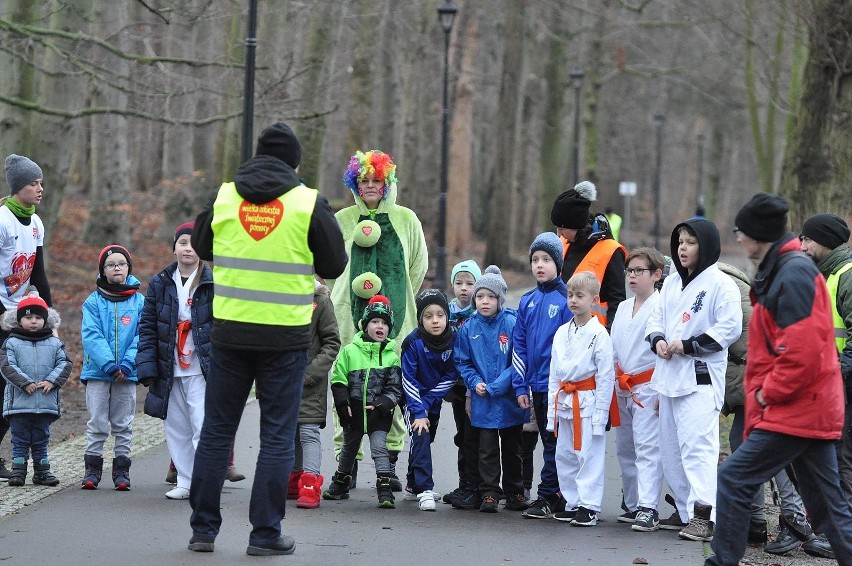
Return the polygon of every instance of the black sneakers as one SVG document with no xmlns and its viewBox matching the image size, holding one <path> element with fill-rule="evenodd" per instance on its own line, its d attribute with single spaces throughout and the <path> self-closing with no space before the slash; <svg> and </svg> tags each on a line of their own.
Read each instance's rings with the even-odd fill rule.
<svg viewBox="0 0 852 566">
<path fill-rule="evenodd" d="M 660 527 L 660 522 L 658 512 L 654 509 L 640 507 L 637 511 L 635 520 L 631 526 L 631 530 L 642 532 L 652 532 L 658 530 Z"/>
<path fill-rule="evenodd" d="M 264 544 L 249 544 L 245 554 L 252 556 L 263 556 L 286 555 L 292 554 L 295 550 L 295 540 L 289 536 L 281 536 L 275 542 Z"/>
<path fill-rule="evenodd" d="M 595 526 L 597 523 L 597 512 L 581 506 L 578 509 L 574 518 L 570 523 L 572 526 L 587 527 Z"/>
<path fill-rule="evenodd" d="M 484 497 L 479 508 L 480 512 L 491 513 L 498 513 L 498 499 L 493 495 L 489 494 Z"/>
<path fill-rule="evenodd" d="M 565 511 L 565 500 L 557 494 L 549 497 L 545 496 L 540 496 L 523 512 L 522 516 L 526 518 L 541 519 L 548 519 L 553 518 L 555 512 Z"/>
</svg>

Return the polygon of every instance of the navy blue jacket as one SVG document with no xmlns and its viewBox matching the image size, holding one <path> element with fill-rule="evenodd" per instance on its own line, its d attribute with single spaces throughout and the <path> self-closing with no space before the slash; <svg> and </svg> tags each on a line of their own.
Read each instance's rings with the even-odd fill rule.
<svg viewBox="0 0 852 566">
<path fill-rule="evenodd" d="M 408 411 L 414 419 L 427 417 L 427 414 L 440 413 L 442 399 L 459 379 L 453 357 L 453 343 L 443 352 L 430 351 L 420 337 L 417 327 L 403 340 L 402 351 L 402 385 Z"/>
</svg>

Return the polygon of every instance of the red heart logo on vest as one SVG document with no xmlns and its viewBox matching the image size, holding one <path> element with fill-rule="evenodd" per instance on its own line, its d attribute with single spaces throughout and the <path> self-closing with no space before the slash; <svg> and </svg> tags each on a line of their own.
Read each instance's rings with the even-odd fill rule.
<svg viewBox="0 0 852 566">
<path fill-rule="evenodd" d="M 689 313 L 685 312 L 684 312 L 682 316 L 682 322 L 685 323 L 690 320 L 691 317 Z"/>
<path fill-rule="evenodd" d="M 370 290 L 374 288 L 374 285 L 369 280 L 365 280 L 363 287 L 366 290 Z"/>
<path fill-rule="evenodd" d="M 362 226 L 361 230 L 365 237 L 370 235 L 372 231 L 372 227 L 370 226 L 364 225 L 366 226 Z"/>
<path fill-rule="evenodd" d="M 240 221 L 243 227 L 249 235 L 257 241 L 259 241 L 269 235 L 280 223 L 284 213 L 283 203 L 278 200 L 270 201 L 266 203 L 258 204 L 243 200 L 240 205 L 239 216 Z"/>
</svg>

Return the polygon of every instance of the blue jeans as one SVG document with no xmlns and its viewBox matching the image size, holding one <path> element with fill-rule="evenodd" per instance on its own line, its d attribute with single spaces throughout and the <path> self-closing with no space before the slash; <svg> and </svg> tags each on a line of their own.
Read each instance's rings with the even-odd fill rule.
<svg viewBox="0 0 852 566">
<path fill-rule="evenodd" d="M 751 506 L 755 495 L 762 485 L 791 462 L 798 477 L 801 495 L 806 507 L 812 514 L 810 518 L 815 531 L 826 534 L 839 563 L 846 566 L 852 565 L 852 514 L 840 488 L 834 442 L 797 437 L 757 429 L 752 431 L 746 440 L 719 468 L 716 507 L 717 521 L 711 546 L 714 553 L 706 559 L 705 566 L 736 566 L 745 553 Z"/>
<path fill-rule="evenodd" d="M 27 460 L 30 452 L 34 463 L 40 463 L 42 459 L 48 459 L 48 447 L 50 436 L 50 424 L 56 419 L 55 415 L 29 413 L 25 414 L 15 414 L 8 417 L 11 433 L 12 457 Z"/>
<path fill-rule="evenodd" d="M 281 536 L 281 522 L 284 517 L 289 475 L 293 469 L 298 412 L 307 360 L 307 351 L 273 352 L 213 347 L 210 373 L 207 377 L 205 400 L 205 416 L 196 452 L 190 491 L 190 503 L 193 510 L 190 521 L 194 537 L 200 541 L 213 541 L 218 534 L 222 520 L 220 508 L 221 491 L 226 475 L 229 455 L 250 389 L 255 383 L 260 411 L 260 443 L 250 501 L 249 518 L 253 528 L 248 541 L 253 545 L 265 545 L 275 541 Z"/>
<path fill-rule="evenodd" d="M 538 498 L 544 496 L 551 498 L 559 494 L 559 485 L 556 467 L 555 455 L 557 442 L 554 433 L 546 430 L 548 411 L 553 409 L 547 406 L 548 392 L 532 392 L 532 400 L 537 424 L 543 447 L 543 464 L 540 476 L 540 481 L 537 491 Z"/>
</svg>

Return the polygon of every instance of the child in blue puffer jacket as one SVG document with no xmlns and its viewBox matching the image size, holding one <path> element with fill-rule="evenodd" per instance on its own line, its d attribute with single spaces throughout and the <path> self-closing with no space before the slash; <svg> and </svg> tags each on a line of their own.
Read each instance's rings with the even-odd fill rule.
<svg viewBox="0 0 852 566">
<path fill-rule="evenodd" d="M 0 372 L 7 382 L 4 393 L 3 414 L 10 422 L 12 443 L 12 470 L 8 482 L 8 486 L 23 486 L 27 473 L 27 457 L 32 453 L 34 467 L 33 484 L 55 486 L 59 484 L 59 480 L 51 473 L 48 452 L 50 434 L 49 425 L 60 416 L 59 389 L 69 378 L 71 367 L 62 343 L 52 332 L 60 323 L 59 314 L 37 295 L 30 295 L 19 302 L 16 311 L 7 311 L 3 316 L 2 329 L 11 333 L 0 349 Z"/>
<path fill-rule="evenodd" d="M 489 266 L 474 286 L 474 304 L 477 311 L 461 328 L 457 337 L 455 351 L 456 365 L 471 394 L 471 422 L 479 438 L 480 512 L 497 513 L 499 499 L 505 494 L 507 510 L 525 510 L 527 505 L 523 492 L 522 467 L 522 426 L 529 418 L 528 386 L 511 365 L 512 333 L 517 317 L 515 310 L 503 307 L 507 286 L 497 266 Z M 501 462 L 503 476 L 501 489 Z"/>
<path fill-rule="evenodd" d="M 145 296 L 137 292 L 141 283 L 132 274 L 132 262 L 129 250 L 114 243 L 106 247 L 99 254 L 99 275 L 96 289 L 83 303 L 81 338 L 84 352 L 83 367 L 80 378 L 86 386 L 86 401 L 90 416 L 87 426 L 87 446 L 84 457 L 86 471 L 82 483 L 83 489 L 96 489 L 101 477 L 103 461 L 103 448 L 111 430 L 115 440 L 112 476 L 116 491 L 130 490 L 129 476 L 132 429 L 136 406 L 137 371 L 135 361 L 138 343 L 138 327 Z"/>
</svg>

